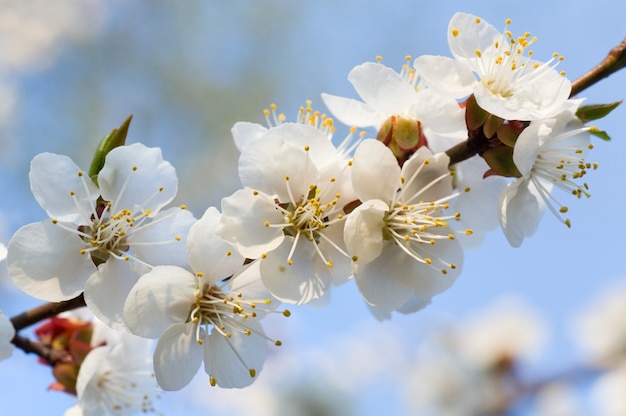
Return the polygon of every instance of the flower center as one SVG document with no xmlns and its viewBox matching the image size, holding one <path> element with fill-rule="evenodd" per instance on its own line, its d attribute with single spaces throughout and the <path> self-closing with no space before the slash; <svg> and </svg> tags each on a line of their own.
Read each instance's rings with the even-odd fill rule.
<svg viewBox="0 0 626 416">
<path fill-rule="evenodd" d="M 227 339 L 232 350 L 244 367 L 248 369 L 251 377 L 255 377 L 256 370 L 247 365 L 245 361 L 237 351 L 234 345 L 229 342 L 235 332 L 247 336 L 254 334 L 263 337 L 277 346 L 281 346 L 283 342 L 271 338 L 246 324 L 247 320 L 259 318 L 266 314 L 277 312 L 270 306 L 272 302 L 269 298 L 263 299 L 249 299 L 245 297 L 243 292 L 237 292 L 227 289 L 223 286 L 213 285 L 209 286 L 201 282 L 202 273 L 198 273 L 198 288 L 195 295 L 196 299 L 189 314 L 188 322 L 193 322 L 195 326 L 196 343 L 204 344 L 203 338 L 213 331 L 216 331 Z M 286 309 L 281 312 L 286 318 L 291 315 L 290 311 Z M 210 383 L 214 386 L 217 381 L 211 377 Z"/>
<path fill-rule="evenodd" d="M 454 269 L 458 266 L 453 263 L 448 262 L 434 254 L 432 249 L 440 240 L 452 240 L 456 238 L 448 227 L 448 220 L 461 218 L 459 212 L 448 215 L 441 213 L 449 209 L 449 204 L 441 201 L 432 201 L 408 205 L 396 202 L 385 215 L 384 220 L 383 239 L 392 240 L 403 250 L 417 261 L 438 269 L 444 274 L 448 274 L 448 269 Z M 468 229 L 467 234 L 472 234 Z"/>
<path fill-rule="evenodd" d="M 571 223 L 569 219 L 565 219 L 560 215 L 567 213 L 569 208 L 558 201 L 541 181 L 544 180 L 580 199 L 583 195 L 590 198 L 588 183 L 584 182 L 580 185 L 579 180 L 586 175 L 589 169 L 597 170 L 598 164 L 586 162 L 583 156 L 584 150 L 580 148 L 563 146 L 565 147 L 552 147 L 539 153 L 531 172 L 531 179 L 546 205 L 558 219 L 571 228 Z M 559 141 L 592 129 L 594 127 L 585 127 L 573 130 L 558 136 L 555 140 Z M 592 149 L 593 145 L 589 144 L 587 149 Z"/>
</svg>

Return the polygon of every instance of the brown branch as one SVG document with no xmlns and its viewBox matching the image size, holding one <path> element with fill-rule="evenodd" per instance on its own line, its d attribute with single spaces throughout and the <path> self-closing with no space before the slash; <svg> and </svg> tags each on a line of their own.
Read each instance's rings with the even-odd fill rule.
<svg viewBox="0 0 626 416">
<path fill-rule="evenodd" d="M 602 62 L 572 83 L 572 88 L 570 97 L 572 97 L 601 80 L 623 68 L 626 67 L 626 37 L 620 44 L 611 50 Z"/>
<path fill-rule="evenodd" d="M 33 341 L 25 337 L 18 335 L 16 335 L 11 341 L 16 347 L 22 350 L 26 353 L 33 353 L 39 356 L 51 366 L 59 362 L 71 362 L 71 356 L 68 355 L 67 351 L 61 350 L 54 350 L 37 341 Z"/>
<path fill-rule="evenodd" d="M 86 306 L 83 295 L 82 293 L 75 298 L 65 301 L 53 303 L 48 303 L 32 309 L 15 316 L 10 319 L 16 332 L 20 331 L 22 329 L 41 321 L 55 316 L 61 313 Z"/>
</svg>

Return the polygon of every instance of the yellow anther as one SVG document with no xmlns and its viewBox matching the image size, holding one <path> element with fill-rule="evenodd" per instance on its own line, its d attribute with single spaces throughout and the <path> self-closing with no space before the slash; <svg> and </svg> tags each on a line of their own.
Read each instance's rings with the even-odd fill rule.
<svg viewBox="0 0 626 416">
<path fill-rule="evenodd" d="M 310 149 L 310 146 L 306 145 L 305 147 L 304 145 L 304 150 L 307 151 L 311 150 Z"/>
<path fill-rule="evenodd" d="M 262 259 L 264 259 L 268 256 L 267 255 L 266 253 L 262 253 L 261 256 Z"/>
<path fill-rule="evenodd" d="M 425 258 L 424 261 L 425 263 L 430 265 L 432 264 L 432 260 L 429 258 Z"/>
<path fill-rule="evenodd" d="M 214 377 L 210 377 L 209 380 L 211 386 L 214 387 L 216 386 L 216 379 Z"/>
<path fill-rule="evenodd" d="M 281 346 L 282 344 L 283 343 L 279 340 L 276 340 L 274 343 L 275 346 Z"/>
<path fill-rule="evenodd" d="M 511 19 L 509 18 L 508 17 L 505 21 L 506 26 L 507 25 L 510 25 L 511 23 Z"/>
<path fill-rule="evenodd" d="M 289 310 L 285 309 L 282 313 L 285 317 L 289 317 L 291 316 L 291 312 Z"/>
<path fill-rule="evenodd" d="M 139 168 L 137 166 L 133 166 L 132 169 L 134 171 L 135 171 Z"/>
<path fill-rule="evenodd" d="M 455 28 L 453 28 L 451 32 L 453 36 L 453 37 L 457 37 L 459 34 L 459 30 Z"/>
<path fill-rule="evenodd" d="M 471 235 L 473 234 L 473 230 L 469 229 L 467 229 L 466 231 L 465 229 L 465 234 L 467 235 Z"/>
<path fill-rule="evenodd" d="M 79 177 L 82 177 L 83 176 L 83 172 L 82 171 L 78 171 L 78 173 L 77 173 Z"/>
<path fill-rule="evenodd" d="M 204 273 L 202 272 L 197 272 L 196 275 L 198 277 L 203 277 L 204 275 Z"/>
<path fill-rule="evenodd" d="M 353 257 L 351 258 L 353 262 L 359 261 L 358 260 L 358 256 L 354 255 L 355 256 L 351 256 Z"/>
<path fill-rule="evenodd" d="M 253 378 L 256 376 L 256 370 L 252 368 L 250 368 L 249 371 L 250 376 Z"/>
<path fill-rule="evenodd" d="M 443 269 L 441 270 L 442 274 L 446 275 L 448 272 L 446 269 Z"/>
<path fill-rule="evenodd" d="M 197 339 L 197 344 L 202 345 L 203 344 L 203 340 L 201 339 Z"/>
<path fill-rule="evenodd" d="M 269 227 L 270 226 L 270 222 L 269 221 L 265 221 L 264 224 L 265 227 Z"/>
<path fill-rule="evenodd" d="M 482 54 L 480 50 L 478 48 L 477 50 L 476 48 L 475 53 L 478 58 L 481 58 L 482 56 Z"/>
<path fill-rule="evenodd" d="M 58 220 L 57 219 L 53 219 L 50 221 L 54 224 L 57 224 L 58 222 Z"/>
<path fill-rule="evenodd" d="M 564 206 L 562 206 L 559 210 L 559 212 L 563 213 L 567 213 L 568 211 L 568 207 Z"/>
<path fill-rule="evenodd" d="M 292 265 L 293 263 L 292 259 L 288 259 L 287 261 L 288 265 Z"/>
<path fill-rule="evenodd" d="M 164 187 L 162 186 L 160 187 L 159 188 L 159 192 L 162 192 L 164 189 Z"/>
<path fill-rule="evenodd" d="M 181 237 L 177 235 L 178 236 L 176 236 L 173 238 L 177 241 L 181 241 Z"/>
<path fill-rule="evenodd" d="M 571 228 L 571 223 L 569 219 L 566 219 L 564 222 L 567 227 L 570 228 Z"/>
</svg>

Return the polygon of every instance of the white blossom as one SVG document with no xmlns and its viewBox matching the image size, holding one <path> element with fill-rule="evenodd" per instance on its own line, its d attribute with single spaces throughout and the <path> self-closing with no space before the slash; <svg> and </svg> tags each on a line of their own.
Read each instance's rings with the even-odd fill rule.
<svg viewBox="0 0 626 416">
<path fill-rule="evenodd" d="M 527 32 L 517 38 L 506 28 L 503 34 L 481 18 L 465 13 L 456 13 L 451 19 L 448 29 L 448 43 L 454 59 L 441 56 L 420 56 L 415 61 L 416 70 L 430 87 L 453 98 L 462 98 L 474 93 L 478 105 L 485 110 L 501 118 L 511 120 L 537 120 L 547 118 L 557 113 L 570 94 L 571 84 L 563 72 L 557 72 L 555 66 L 564 58 L 556 54 L 548 61 L 543 63 L 533 59 L 533 52 L 528 47 L 537 40 Z M 511 20 L 507 20 L 507 27 Z"/>
<path fill-rule="evenodd" d="M 98 186 L 66 156 L 44 153 L 36 156 L 31 163 L 30 180 L 32 193 L 49 215 L 50 220 L 29 224 L 18 230 L 9 242 L 7 259 L 9 274 L 18 287 L 32 296 L 49 301 L 59 301 L 73 298 L 84 290 L 87 304 L 96 316 L 110 325 L 121 327 L 121 311 L 126 295 L 138 277 L 135 269 L 158 264 L 184 264 L 186 260 L 184 248 L 186 232 L 193 221 L 193 216 L 181 207 L 162 210 L 175 196 L 177 188 L 177 178 L 173 167 L 162 158 L 160 149 L 134 144 L 115 148 L 107 155 L 105 164 L 98 176 Z"/>
</svg>

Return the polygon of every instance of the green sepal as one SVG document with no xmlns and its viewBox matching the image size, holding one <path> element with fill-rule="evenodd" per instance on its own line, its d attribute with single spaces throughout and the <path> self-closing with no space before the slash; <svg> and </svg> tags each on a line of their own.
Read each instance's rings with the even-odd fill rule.
<svg viewBox="0 0 626 416">
<path fill-rule="evenodd" d="M 611 139 L 610 137 L 605 131 L 597 129 L 592 129 L 588 132 L 591 134 L 605 141 L 610 141 Z"/>
<path fill-rule="evenodd" d="M 492 114 L 489 114 L 486 120 L 483 125 L 483 133 L 487 139 L 491 139 L 495 135 L 497 131 L 504 123 L 504 119 L 503 119 Z"/>
<path fill-rule="evenodd" d="M 506 123 L 501 125 L 496 131 L 497 137 L 502 143 L 510 147 L 514 147 L 517 139 L 525 127 L 523 123 L 518 121 L 510 121 Z"/>
<path fill-rule="evenodd" d="M 490 114 L 479 106 L 476 101 L 474 95 L 472 94 L 465 103 L 465 111 L 466 109 L 465 117 L 466 125 L 469 131 L 474 131 L 481 127 L 485 123 L 487 119 Z"/>
<path fill-rule="evenodd" d="M 500 145 L 486 151 L 482 156 L 491 169 L 487 172 L 486 176 L 495 175 L 518 178 L 522 176 L 515 164 L 513 160 L 513 148 L 508 146 Z"/>
<path fill-rule="evenodd" d="M 590 121 L 600 119 L 604 117 L 621 104 L 623 100 L 620 100 L 615 102 L 606 104 L 599 104 L 587 105 L 579 107 L 576 113 L 577 117 L 581 122 L 586 123 Z"/>
<path fill-rule="evenodd" d="M 129 126 L 132 119 L 132 115 L 129 115 L 119 128 L 114 129 L 105 137 L 100 141 L 96 149 L 89 171 L 89 175 L 97 186 L 98 185 L 97 176 L 104 165 L 106 156 L 112 149 L 125 144 Z"/>
</svg>

